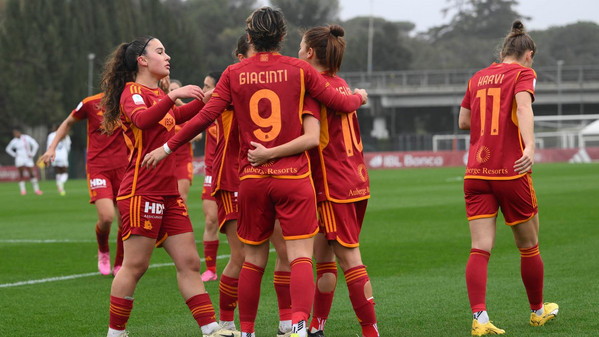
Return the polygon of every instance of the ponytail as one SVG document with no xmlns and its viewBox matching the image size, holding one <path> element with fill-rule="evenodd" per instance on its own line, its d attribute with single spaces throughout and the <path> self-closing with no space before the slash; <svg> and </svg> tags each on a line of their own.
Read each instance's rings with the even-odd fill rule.
<svg viewBox="0 0 599 337">
<path fill-rule="evenodd" d="M 145 49 L 149 41 L 153 39 L 150 35 L 136 39 L 129 43 L 121 43 L 109 57 L 104 67 L 101 83 L 101 87 L 104 93 L 101 104 L 104 110 L 102 128 L 105 133 L 111 134 L 116 128 L 120 127 L 120 98 L 127 82 L 134 81 L 138 70 L 137 58 L 145 53 Z"/>
<path fill-rule="evenodd" d="M 514 57 L 518 59 L 524 55 L 526 51 L 531 50 L 532 52 L 532 56 L 534 57 L 536 53 L 536 45 L 530 36 L 525 32 L 523 23 L 519 20 L 517 20 L 512 23 L 512 27 L 510 32 L 504 40 L 503 45 L 501 51 L 501 57 L 504 58 L 508 56 Z"/>
<path fill-rule="evenodd" d="M 303 37 L 306 46 L 313 49 L 319 64 L 327 68 L 328 73 L 332 75 L 336 74 L 339 70 L 342 62 L 346 44 L 343 38 L 345 33 L 343 28 L 338 25 L 325 26 L 317 27 L 307 30 Z"/>
</svg>

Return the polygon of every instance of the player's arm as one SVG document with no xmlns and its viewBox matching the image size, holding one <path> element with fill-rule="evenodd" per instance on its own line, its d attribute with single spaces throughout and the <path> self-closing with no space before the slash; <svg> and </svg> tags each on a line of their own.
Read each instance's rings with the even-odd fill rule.
<svg viewBox="0 0 599 337">
<path fill-rule="evenodd" d="M 275 147 L 269 148 L 264 147 L 262 144 L 255 142 L 249 142 L 255 148 L 248 150 L 248 160 L 252 166 L 259 166 L 272 159 L 290 156 L 303 152 L 319 145 L 320 123 L 318 119 L 309 114 L 303 114 L 303 134 L 296 138 L 284 144 Z"/>
<path fill-rule="evenodd" d="M 13 142 L 15 141 L 11 140 L 5 149 L 8 154 L 13 157 L 16 157 L 16 151 L 13 144 L 15 143 Z"/>
<path fill-rule="evenodd" d="M 534 163 L 534 153 L 535 149 L 534 132 L 534 116 L 532 108 L 532 97 L 530 93 L 526 91 L 521 91 L 515 95 L 517 107 L 518 124 L 524 144 L 523 156 L 514 163 L 514 170 L 520 174 L 528 172 L 532 167 Z"/>
<path fill-rule="evenodd" d="M 39 144 L 37 142 L 33 137 L 29 137 L 29 142 L 31 146 L 31 157 L 33 158 L 39 148 Z"/>
<path fill-rule="evenodd" d="M 48 166 L 55 158 L 55 152 L 59 142 L 67 135 L 71 128 L 75 123 L 80 121 L 74 117 L 71 113 L 61 124 L 57 130 L 54 138 L 51 144 L 49 144 L 46 152 L 39 158 L 38 162 L 43 162 Z"/>
<path fill-rule="evenodd" d="M 367 102 L 367 92 L 363 89 L 355 89 L 354 94 L 349 96 L 342 94 L 330 85 L 316 69 L 309 65 L 306 67 L 302 68 L 305 72 L 306 84 L 307 90 L 310 94 L 313 97 L 328 107 L 336 111 L 346 113 L 350 113 L 357 110 L 359 107 Z"/>
<path fill-rule="evenodd" d="M 187 121 L 192 118 L 203 108 L 205 104 L 202 100 L 198 100 L 196 99 L 189 103 L 182 105 L 183 106 L 178 106 L 173 109 L 175 120 L 177 124 L 181 124 Z"/>
<path fill-rule="evenodd" d="M 458 123 L 460 129 L 465 130 L 470 130 L 471 122 L 471 110 L 463 107 L 460 107 Z"/>
</svg>

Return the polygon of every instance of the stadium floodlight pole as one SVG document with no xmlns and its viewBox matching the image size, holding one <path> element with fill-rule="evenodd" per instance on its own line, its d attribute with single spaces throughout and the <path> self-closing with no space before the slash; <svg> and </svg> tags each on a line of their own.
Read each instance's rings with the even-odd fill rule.
<svg viewBox="0 0 599 337">
<path fill-rule="evenodd" d="M 370 80 L 372 74 L 373 52 L 373 0 L 370 0 L 370 15 L 369 19 L 368 40 L 368 44 L 367 65 L 367 72 L 369 80 Z"/>
<path fill-rule="evenodd" d="M 561 89 L 562 80 L 562 67 L 564 63 L 564 60 L 557 60 L 557 74 L 556 78 L 557 86 L 557 113 L 561 118 L 562 112 L 562 100 L 561 94 L 562 88 Z M 561 128 L 561 119 L 558 119 L 558 128 Z"/>
<path fill-rule="evenodd" d="M 91 96 L 93 92 L 93 83 L 92 85 L 93 79 L 93 62 L 95 58 L 95 54 L 93 53 L 89 53 L 88 56 L 88 96 Z"/>
</svg>

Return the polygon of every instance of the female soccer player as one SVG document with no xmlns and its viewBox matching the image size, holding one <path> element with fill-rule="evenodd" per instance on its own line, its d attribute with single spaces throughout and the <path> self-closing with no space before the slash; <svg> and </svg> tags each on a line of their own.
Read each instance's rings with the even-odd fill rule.
<svg viewBox="0 0 599 337">
<path fill-rule="evenodd" d="M 21 195 L 26 195 L 24 171 L 27 170 L 29 175 L 29 179 L 33 187 L 36 194 L 41 195 L 44 193 L 39 189 L 39 184 L 33 168 L 34 164 L 33 158 L 39 147 L 39 145 L 31 136 L 24 134 L 18 129 L 14 129 L 13 134 L 14 138 L 9 143 L 6 148 L 6 152 L 11 156 L 15 158 L 15 166 L 17 167 L 19 174 L 19 186 Z"/>
<path fill-rule="evenodd" d="M 218 233 L 219 229 L 218 210 L 217 202 L 212 194 L 213 186 L 213 160 L 218 140 L 220 136 L 218 133 L 217 123 L 213 123 L 206 131 L 205 149 L 204 154 L 205 172 L 205 176 L 202 194 L 202 204 L 205 217 L 205 224 L 203 236 L 203 247 L 206 269 L 202 274 L 202 279 L 204 282 L 217 280 L 218 277 L 216 267 L 219 242 Z M 211 72 L 205 77 L 203 89 L 205 93 L 215 88 L 221 75 L 221 72 Z"/>
<path fill-rule="evenodd" d="M 554 303 L 543 303 L 543 263 L 539 252 L 538 239 L 539 224 L 537 203 L 531 177 L 535 149 L 532 102 L 534 98 L 536 74 L 531 68 L 536 51 L 536 44 L 525 31 L 521 21 L 514 21 L 511 30 L 504 40 L 500 55 L 501 61 L 477 72 L 470 80 L 459 114 L 459 125 L 461 129 L 469 129 L 471 137 L 467 168 L 464 179 L 464 188 L 467 217 L 469 221 L 472 245 L 466 268 L 466 283 L 473 316 L 472 335 L 503 334 L 504 330 L 496 327 L 490 322 L 485 302 L 488 263 L 496 234 L 497 211 L 500 206 L 506 223 L 512 230 L 516 244 L 521 254 L 521 274 L 531 308 L 530 324 L 534 326 L 543 325 L 558 314 L 558 305 Z"/>
<path fill-rule="evenodd" d="M 117 204 L 122 215 L 125 254 L 122 268 L 113 280 L 110 299 L 110 320 L 108 336 L 126 336 L 125 327 L 132 309 L 134 291 L 139 280 L 147 269 L 155 246 L 162 246 L 172 258 L 176 268 L 179 289 L 201 330 L 204 337 L 239 336 L 238 333 L 222 330 L 216 322 L 213 306 L 200 277 L 200 259 L 196 249 L 193 232 L 185 204 L 179 195 L 174 171 L 175 157 L 171 157 L 159 164 L 156 170 L 148 170 L 140 166 L 141 160 L 148 150 L 164 143 L 174 132 L 175 125 L 183 122 L 195 115 L 202 107 L 203 92 L 198 86 L 188 85 L 172 91 L 165 95 L 158 86 L 159 80 L 169 75 L 170 59 L 160 41 L 152 37 L 145 37 L 119 45 L 108 60 L 103 74 L 102 87 L 106 95 L 102 101 L 105 111 L 103 123 L 104 129 L 110 131 L 122 126 L 130 151 L 130 160 L 117 196 Z M 192 102 L 180 107 L 173 107 L 177 98 L 194 98 Z"/>
<path fill-rule="evenodd" d="M 68 179 L 68 165 L 69 167 L 68 157 L 71 147 L 71 139 L 67 134 L 62 140 L 58 142 L 56 149 L 56 155 L 52 165 L 55 171 L 55 178 L 58 191 L 61 196 L 65 196 L 66 194 L 64 187 L 65 184 Z M 49 147 L 56 135 L 56 132 L 58 128 L 58 125 L 52 125 L 52 132 L 48 135 L 46 144 L 47 148 Z"/>
<path fill-rule="evenodd" d="M 103 92 L 83 99 L 57 129 L 56 135 L 48 147 L 47 151 L 38 159 L 48 164 L 56 159 L 56 150 L 59 143 L 63 138 L 68 137 L 68 133 L 72 126 L 83 119 L 87 119 L 87 154 L 86 169 L 90 199 L 90 203 L 95 205 L 98 218 L 95 229 L 98 246 L 98 268 L 101 274 L 109 275 L 111 271 L 109 245 L 108 241 L 112 223 L 116 214 L 118 226 L 117 239 L 117 249 L 112 274 L 116 275 L 122 264 L 123 259 L 122 226 L 120 214 L 116 208 L 116 197 L 128 162 L 127 149 L 121 128 L 115 129 L 111 135 L 106 134 L 102 126 L 102 120 L 104 112 L 100 105 L 100 101 L 104 96 Z"/>
<path fill-rule="evenodd" d="M 363 149 L 356 112 L 344 113 L 322 106 L 321 111 L 320 143 L 317 149 L 310 150 L 312 174 L 317 194 L 320 231 L 321 235 L 317 235 L 314 248 L 317 274 L 316 290 L 314 300 L 314 312 L 308 336 L 324 336 L 324 326 L 329 313 L 337 280 L 336 256 L 345 275 L 351 301 L 358 320 L 362 327 L 362 335 L 366 337 L 379 336 L 370 281 L 359 250 L 359 236 L 369 196 L 369 179 L 363 157 Z M 334 25 L 312 28 L 304 33 L 298 56 L 312 65 L 330 85 L 345 94 L 350 94 L 351 90 L 343 79 L 335 75 L 341 65 L 345 48 L 344 31 L 341 26 Z M 252 164 L 261 163 L 272 157 L 277 148 L 266 149 L 259 145 L 255 150 L 250 150 L 248 154 Z"/>
<path fill-rule="evenodd" d="M 318 144 L 318 131 L 313 138 L 301 133 L 307 129 L 301 123 L 306 122 L 318 125 L 313 118 L 302 118 L 305 113 L 303 106 L 306 93 L 342 111 L 353 111 L 366 101 L 366 91 L 356 89 L 356 94 L 349 96 L 340 93 L 326 83 L 316 70 L 303 61 L 280 55 L 279 51 L 281 42 L 286 32 L 286 25 L 281 11 L 263 7 L 254 11 L 246 21 L 249 41 L 256 53 L 253 57 L 228 67 L 223 74 L 207 106 L 178 133 L 160 148 L 147 155 L 142 164 L 153 166 L 184 142 L 206 128 L 229 105 L 233 104 L 240 134 L 240 170 L 238 236 L 244 243 L 246 258 L 239 277 L 239 307 L 242 336 L 247 337 L 255 336 L 254 325 L 260 293 L 260 284 L 268 256 L 268 240 L 273 231 L 275 217 L 279 219 L 286 242 L 291 268 L 291 291 L 292 323 L 295 336 L 306 337 L 306 321 L 310 314 L 314 289 L 312 262 L 313 236 L 317 233 L 316 203 L 314 191 L 311 181 L 307 153 L 301 152 Z M 297 139 L 288 153 L 300 153 L 276 159 L 255 167 L 250 164 L 247 157 L 247 151 L 258 143 L 270 148 Z"/>
</svg>

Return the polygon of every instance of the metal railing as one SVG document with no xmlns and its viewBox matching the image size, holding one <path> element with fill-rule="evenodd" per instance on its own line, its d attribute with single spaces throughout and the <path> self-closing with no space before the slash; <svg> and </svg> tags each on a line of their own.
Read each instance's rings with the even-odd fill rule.
<svg viewBox="0 0 599 337">
<path fill-rule="evenodd" d="M 417 70 L 395 71 L 386 71 L 372 72 L 370 76 L 367 72 L 345 72 L 339 73 L 339 76 L 345 79 L 351 87 L 359 87 L 367 89 L 378 89 L 408 87 L 452 86 L 459 85 L 465 86 L 471 77 L 478 69 L 451 69 L 449 70 Z M 565 66 L 561 67 L 561 83 L 569 83 L 599 82 L 599 66 L 595 65 L 587 65 L 583 66 Z M 537 73 L 538 83 L 553 83 L 557 84 L 559 68 L 551 66 L 534 68 Z"/>
</svg>

